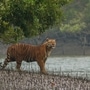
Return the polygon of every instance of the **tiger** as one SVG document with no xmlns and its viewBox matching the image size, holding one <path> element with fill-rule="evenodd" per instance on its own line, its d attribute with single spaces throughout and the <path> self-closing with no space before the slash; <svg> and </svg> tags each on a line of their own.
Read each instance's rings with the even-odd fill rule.
<svg viewBox="0 0 90 90">
<path fill-rule="evenodd" d="M 8 47 L 7 52 L 7 57 L 6 57 L 2 66 L 2 69 L 4 69 L 7 65 L 9 62 L 14 62 L 15 60 L 16 64 L 16 70 L 21 71 L 21 69 L 20 69 L 22 61 L 31 62 L 32 62 L 36 61 L 39 66 L 40 70 L 41 73 L 44 74 L 48 74 L 46 70 L 45 69 L 45 64 L 48 57 L 50 56 L 52 49 L 56 47 L 56 40 L 54 39 L 50 39 L 49 38 L 45 39 L 45 40 L 42 44 L 36 45 L 29 44 L 21 43 L 12 44 L 12 45 Z"/>
</svg>

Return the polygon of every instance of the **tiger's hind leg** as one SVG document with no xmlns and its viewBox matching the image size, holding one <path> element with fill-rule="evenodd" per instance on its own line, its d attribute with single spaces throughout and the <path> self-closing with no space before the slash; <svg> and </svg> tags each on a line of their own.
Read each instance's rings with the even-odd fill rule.
<svg viewBox="0 0 90 90">
<path fill-rule="evenodd" d="M 18 59 L 17 58 L 16 65 L 16 69 L 17 71 L 21 71 L 20 67 L 21 67 L 22 60 Z"/>
</svg>

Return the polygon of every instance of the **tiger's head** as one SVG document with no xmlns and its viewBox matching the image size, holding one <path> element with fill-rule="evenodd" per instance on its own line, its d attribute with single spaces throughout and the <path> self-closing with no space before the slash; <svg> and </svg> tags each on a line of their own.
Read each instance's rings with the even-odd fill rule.
<svg viewBox="0 0 90 90">
<path fill-rule="evenodd" d="M 48 49 L 52 49 L 56 47 L 56 40 L 55 39 L 51 39 L 47 38 L 44 43 Z"/>
</svg>

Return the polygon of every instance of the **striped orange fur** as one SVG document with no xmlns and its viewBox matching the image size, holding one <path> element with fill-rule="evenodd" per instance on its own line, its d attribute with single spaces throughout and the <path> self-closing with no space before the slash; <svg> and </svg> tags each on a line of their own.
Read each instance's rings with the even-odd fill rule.
<svg viewBox="0 0 90 90">
<path fill-rule="evenodd" d="M 56 40 L 54 39 L 46 39 L 43 44 L 39 45 L 35 45 L 25 44 L 20 43 L 11 45 L 12 46 L 8 47 L 7 52 L 7 56 L 2 67 L 2 69 L 6 67 L 9 62 L 11 62 L 16 61 L 16 65 L 17 63 L 16 68 L 18 70 L 20 70 L 21 65 L 22 61 L 31 62 L 36 61 L 38 64 L 40 68 L 41 73 L 47 74 L 45 73 L 47 73 L 45 69 L 45 63 L 47 59 L 47 58 L 50 54 L 52 49 L 56 46 Z"/>
</svg>

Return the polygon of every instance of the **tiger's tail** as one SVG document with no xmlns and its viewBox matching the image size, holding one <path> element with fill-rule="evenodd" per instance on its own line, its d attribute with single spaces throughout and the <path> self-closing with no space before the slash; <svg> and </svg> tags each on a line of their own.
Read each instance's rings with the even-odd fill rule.
<svg viewBox="0 0 90 90">
<path fill-rule="evenodd" d="M 2 67 L 2 63 L 0 61 L 0 70 Z"/>
</svg>

